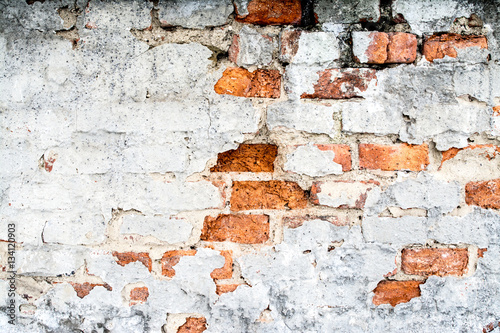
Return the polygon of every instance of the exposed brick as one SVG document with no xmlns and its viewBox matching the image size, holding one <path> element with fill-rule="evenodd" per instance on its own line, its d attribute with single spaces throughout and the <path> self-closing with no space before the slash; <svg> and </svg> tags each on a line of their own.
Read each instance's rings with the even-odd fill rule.
<svg viewBox="0 0 500 333">
<path fill-rule="evenodd" d="M 183 325 L 179 327 L 177 333 L 200 333 L 206 330 L 207 329 L 206 320 L 206 319 L 202 317 L 203 318 L 188 317 Z"/>
<path fill-rule="evenodd" d="M 142 252 L 141 253 L 129 252 L 120 253 L 115 251 L 114 253 L 113 251 L 113 256 L 117 257 L 117 263 L 122 266 L 124 266 L 132 262 L 134 262 L 138 261 L 144 264 L 148 269 L 151 273 L 152 267 L 152 261 L 148 253 Z"/>
<path fill-rule="evenodd" d="M 362 68 L 358 69 L 349 69 L 328 69 L 318 72 L 319 77 L 318 81 L 314 86 L 314 93 L 308 93 L 304 92 L 301 96 L 301 98 L 308 99 L 318 98 L 319 99 L 346 99 L 356 97 L 360 97 L 359 92 L 366 91 L 371 80 L 376 80 L 376 71 L 372 69 L 366 69 Z"/>
<path fill-rule="evenodd" d="M 399 32 L 383 33 L 385 32 L 353 32 L 353 48 L 355 59 L 358 62 L 373 64 L 396 63 L 410 63 L 415 62 L 417 50 L 417 43 L 416 36 L 412 34 Z"/>
<path fill-rule="evenodd" d="M 175 277 L 175 271 L 173 267 L 174 266 L 179 263 L 181 256 L 194 256 L 197 251 L 195 250 L 171 250 L 173 251 L 168 251 L 163 254 L 161 261 L 162 271 L 162 275 L 169 277 Z"/>
<path fill-rule="evenodd" d="M 105 288 L 109 291 L 112 291 L 112 287 L 106 283 L 102 284 L 98 284 L 86 282 L 82 283 L 76 283 L 70 282 L 76 293 L 79 298 L 82 298 L 88 295 L 96 286 L 100 286 Z"/>
<path fill-rule="evenodd" d="M 132 289 L 130 292 L 130 300 L 129 304 L 130 306 L 138 304 L 144 304 L 149 296 L 149 292 L 147 287 L 139 287 Z"/>
<path fill-rule="evenodd" d="M 217 295 L 221 295 L 221 294 L 235 291 L 240 285 L 241 284 L 216 284 L 216 293 Z"/>
<path fill-rule="evenodd" d="M 377 182 L 369 181 L 361 181 L 357 182 L 353 181 L 330 181 L 328 182 L 316 182 L 312 184 L 310 198 L 311 202 L 316 205 L 321 205 L 339 208 L 355 208 L 360 209 L 364 208 L 365 202 L 367 197 L 367 193 L 374 187 L 378 186 Z"/>
<path fill-rule="evenodd" d="M 300 0 L 251 0 L 248 4 L 247 8 L 249 15 L 241 15 L 237 12 L 236 20 L 240 22 L 261 25 L 297 25 L 300 23 L 302 15 L 301 2 Z"/>
<path fill-rule="evenodd" d="M 465 35 L 455 34 L 442 34 L 440 35 L 433 35 L 426 38 L 423 43 L 423 54 L 428 61 L 432 62 L 436 59 L 441 59 L 447 56 L 454 58 L 457 58 L 457 49 L 463 49 L 471 47 L 478 47 L 482 49 L 488 49 L 486 36 Z"/>
<path fill-rule="evenodd" d="M 251 85 L 249 91 L 248 89 L 247 97 L 277 98 L 281 97 L 280 96 L 281 76 L 278 70 L 268 70 L 258 69 L 252 73 L 253 75 Z"/>
<path fill-rule="evenodd" d="M 499 327 L 500 329 L 500 321 L 496 322 L 491 322 L 483 328 L 482 332 L 485 333 L 489 333 L 494 331 L 496 327 Z"/>
<path fill-rule="evenodd" d="M 500 106 L 497 106 L 493 107 L 493 112 L 494 116 L 500 116 Z"/>
<path fill-rule="evenodd" d="M 223 267 L 215 269 L 212 271 L 211 276 L 212 279 L 228 279 L 232 278 L 233 268 L 233 264 L 232 251 L 228 250 L 224 250 L 219 253 L 225 258 L 225 262 Z"/>
<path fill-rule="evenodd" d="M 421 249 L 403 249 L 401 259 L 401 266 L 404 273 L 408 274 L 426 276 L 434 275 L 441 276 L 454 275 L 459 276 L 463 275 L 467 272 L 468 258 L 468 250 L 464 248 L 459 249 L 441 248 L 425 248 Z"/>
<path fill-rule="evenodd" d="M 427 144 L 417 145 L 409 145 L 405 143 L 404 144 L 396 145 L 362 144 L 359 145 L 359 164 L 361 169 L 380 169 L 386 171 L 404 170 L 417 171 L 425 170 L 429 163 L 429 149 Z"/>
<path fill-rule="evenodd" d="M 478 258 L 482 258 L 483 257 L 485 252 L 487 252 L 487 248 L 479 248 L 478 251 Z"/>
<path fill-rule="evenodd" d="M 51 151 L 51 152 L 48 153 L 43 155 L 43 164 L 44 169 L 48 172 L 51 172 L 53 168 L 53 166 L 58 156 L 57 154 Z M 46 155 L 48 156 L 45 156 Z"/>
<path fill-rule="evenodd" d="M 233 40 L 231 45 L 228 51 L 228 56 L 229 60 L 233 62 L 233 63 L 237 63 L 237 60 L 240 49 L 239 42 L 239 35 L 235 34 L 233 37 Z"/>
<path fill-rule="evenodd" d="M 264 243 L 269 239 L 269 217 L 266 215 L 244 215 L 222 214 L 216 217 L 206 216 L 200 239 L 204 241 L 214 241 L 218 242 L 229 241 L 237 243 L 249 244 Z"/>
<path fill-rule="evenodd" d="M 315 144 L 319 149 L 323 151 L 333 151 L 335 155 L 333 160 L 334 162 L 342 165 L 342 171 L 345 172 L 350 171 L 352 168 L 351 149 L 349 145 L 345 144 Z"/>
<path fill-rule="evenodd" d="M 470 182 L 466 184 L 465 190 L 466 194 L 466 204 L 471 205 L 479 206 L 485 208 L 500 209 L 500 179 L 494 179 L 494 180 L 474 182 Z"/>
<path fill-rule="evenodd" d="M 280 36 L 280 59 L 286 62 L 290 62 L 297 53 L 299 46 L 299 41 L 302 31 L 300 30 L 284 30 Z"/>
<path fill-rule="evenodd" d="M 490 160 L 494 158 L 499 152 L 500 154 L 500 146 L 498 146 L 490 144 L 485 144 L 483 145 L 470 145 L 466 147 L 462 148 L 451 148 L 443 152 L 442 153 L 442 158 L 441 163 L 439 169 L 441 169 L 443 165 L 443 163 L 449 160 L 454 158 L 459 152 L 463 150 L 486 149 L 490 150 L 492 152 L 484 152 L 480 153 Z"/>
<path fill-rule="evenodd" d="M 235 181 L 233 185 L 230 203 L 232 211 L 237 211 L 255 209 L 300 209 L 307 207 L 307 197 L 305 193 L 298 184 L 288 181 Z"/>
<path fill-rule="evenodd" d="M 412 34 L 405 33 L 399 32 L 389 33 L 390 41 L 388 46 L 387 59 L 384 63 L 410 63 L 414 62 L 416 58 L 417 48 L 417 43 L 416 36 Z"/>
<path fill-rule="evenodd" d="M 219 94 L 226 94 L 243 97 L 280 98 L 281 76 L 278 70 L 270 70 L 258 69 L 253 72 L 250 72 L 246 69 L 238 67 L 233 68 L 228 68 L 224 71 L 223 75 L 214 86 L 215 92 Z"/>
<path fill-rule="evenodd" d="M 384 280 L 379 282 L 377 286 L 373 291 L 375 294 L 372 301 L 376 306 L 383 304 L 389 304 L 394 307 L 398 304 L 403 303 L 409 302 L 412 298 L 421 296 L 420 284 L 422 284 L 422 281 L 394 281 Z"/>
<path fill-rule="evenodd" d="M 209 170 L 212 172 L 274 172 L 274 162 L 276 158 L 278 150 L 277 146 L 265 144 L 241 144 L 237 149 L 224 152 L 218 154 L 217 164 Z"/>
</svg>

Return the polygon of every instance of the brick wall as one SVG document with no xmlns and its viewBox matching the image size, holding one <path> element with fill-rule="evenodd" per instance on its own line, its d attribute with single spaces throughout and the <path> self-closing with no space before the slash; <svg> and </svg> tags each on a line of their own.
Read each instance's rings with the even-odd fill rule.
<svg viewBox="0 0 500 333">
<path fill-rule="evenodd" d="M 0 296 L 0 332 L 494 332 L 500 330 L 500 18 L 497 0 L 377 1 L 220 0 L 146 1 L 63 0 L 0 2 Z M 15 299 L 16 326 L 9 323 L 9 303 Z M 15 298 L 7 294 L 15 272 Z M 10 226 L 15 225 L 14 241 L 9 241 Z M 15 243 L 15 265 L 10 259 Z"/>
</svg>

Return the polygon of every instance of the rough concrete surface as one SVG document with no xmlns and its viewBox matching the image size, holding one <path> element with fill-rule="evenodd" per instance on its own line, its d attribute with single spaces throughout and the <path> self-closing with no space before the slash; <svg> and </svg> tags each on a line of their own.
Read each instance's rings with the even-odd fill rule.
<svg viewBox="0 0 500 333">
<path fill-rule="evenodd" d="M 500 332 L 500 11 L 499 0 L 234 1 L 226 0 L 80 0 L 0 1 L 0 332 L 159 332 L 286 332 Z"/>
</svg>

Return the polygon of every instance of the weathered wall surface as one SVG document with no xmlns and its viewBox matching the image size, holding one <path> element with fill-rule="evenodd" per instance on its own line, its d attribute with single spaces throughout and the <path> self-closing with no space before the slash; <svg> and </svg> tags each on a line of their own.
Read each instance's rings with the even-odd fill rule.
<svg viewBox="0 0 500 333">
<path fill-rule="evenodd" d="M 287 1 L 263 0 L 237 1 L 226 0 L 118 1 L 85 0 L 0 1 L 0 319 L 1 332 L 500 332 L 500 4 L 499 0 Z M 9 323 L 13 300 L 16 326 Z M 14 280 L 17 296 L 8 296 Z"/>
</svg>

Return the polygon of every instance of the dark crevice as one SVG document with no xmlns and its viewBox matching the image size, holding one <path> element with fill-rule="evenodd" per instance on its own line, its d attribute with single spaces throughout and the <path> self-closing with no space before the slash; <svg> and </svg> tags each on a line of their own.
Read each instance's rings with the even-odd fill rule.
<svg viewBox="0 0 500 333">
<path fill-rule="evenodd" d="M 316 24 L 316 18 L 314 14 L 314 0 L 301 0 L 301 5 L 302 13 L 300 26 L 305 27 L 310 27 Z"/>
<path fill-rule="evenodd" d="M 36 2 L 40 2 L 43 3 L 46 1 L 44 0 L 26 0 L 26 2 L 28 5 L 32 5 Z"/>
<path fill-rule="evenodd" d="M 392 11 L 392 4 L 393 0 L 380 0 L 379 4 L 380 14 L 380 19 L 376 22 L 371 22 L 367 20 L 364 20 L 360 22 L 363 29 L 370 31 L 375 31 L 388 32 L 393 31 L 395 24 L 407 23 L 404 18 L 401 14 L 397 14 L 394 18 Z"/>
</svg>

